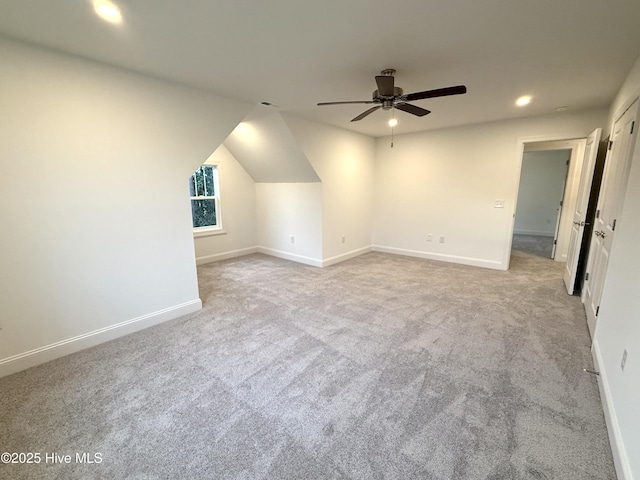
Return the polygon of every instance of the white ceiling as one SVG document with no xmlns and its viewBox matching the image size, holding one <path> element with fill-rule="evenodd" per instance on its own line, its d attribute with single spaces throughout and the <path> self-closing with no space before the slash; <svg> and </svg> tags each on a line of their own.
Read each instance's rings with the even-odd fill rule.
<svg viewBox="0 0 640 480">
<path fill-rule="evenodd" d="M 397 133 L 555 112 L 556 107 L 567 105 L 572 110 L 608 105 L 640 52 L 640 0 L 321 0 L 117 0 L 125 20 L 119 27 L 104 22 L 95 16 L 89 0 L 0 0 L 0 34 L 32 42 L 125 68 L 203 88 L 225 96 L 254 103 L 269 100 L 282 111 L 374 136 L 390 134 L 386 122 L 391 112 L 378 111 L 358 123 L 348 121 L 369 106 L 365 105 L 315 106 L 320 101 L 367 100 L 375 88 L 374 76 L 386 68 L 396 68 L 396 82 L 406 93 L 460 84 L 468 86 L 468 94 L 414 102 L 434 113 L 420 119 L 399 111 Z M 531 94 L 534 101 L 525 109 L 513 106 L 516 96 Z"/>
</svg>

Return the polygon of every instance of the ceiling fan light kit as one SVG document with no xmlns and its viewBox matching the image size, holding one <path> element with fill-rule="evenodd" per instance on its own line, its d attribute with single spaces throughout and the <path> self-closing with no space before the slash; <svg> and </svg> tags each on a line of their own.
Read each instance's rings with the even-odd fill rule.
<svg viewBox="0 0 640 480">
<path fill-rule="evenodd" d="M 316 104 L 319 106 L 343 104 L 377 104 L 350 120 L 353 122 L 361 120 L 375 111 L 380 109 L 387 110 L 394 108 L 416 116 L 421 117 L 431 113 L 431 111 L 406 102 L 438 97 L 463 94 L 466 93 L 466 86 L 462 85 L 455 86 L 406 94 L 405 95 L 402 88 L 395 86 L 394 69 L 385 69 L 375 79 L 378 88 L 372 92 L 372 100 L 368 101 L 351 101 L 323 102 Z"/>
</svg>

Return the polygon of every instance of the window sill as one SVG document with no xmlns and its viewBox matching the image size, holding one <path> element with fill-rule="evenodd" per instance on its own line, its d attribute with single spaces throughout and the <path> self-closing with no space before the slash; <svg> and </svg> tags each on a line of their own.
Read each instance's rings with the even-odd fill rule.
<svg viewBox="0 0 640 480">
<path fill-rule="evenodd" d="M 215 228 L 217 229 L 201 230 L 194 230 L 193 234 L 194 238 L 198 238 L 203 237 L 221 235 L 226 234 L 227 232 L 221 228 Z"/>
</svg>

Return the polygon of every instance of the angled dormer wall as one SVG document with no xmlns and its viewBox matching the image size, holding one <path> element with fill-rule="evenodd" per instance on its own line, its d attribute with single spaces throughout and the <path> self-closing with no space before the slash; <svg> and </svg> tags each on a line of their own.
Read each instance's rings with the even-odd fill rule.
<svg viewBox="0 0 640 480">
<path fill-rule="evenodd" d="M 311 265 L 322 266 L 322 185 L 317 174 L 277 110 L 259 105 L 237 126 L 225 141 L 225 146 L 255 181 L 256 237 L 257 251 Z"/>
<path fill-rule="evenodd" d="M 283 119 L 313 167 L 322 182 L 322 266 L 339 262 L 371 250 L 374 189 L 375 139 L 371 137 L 289 115 L 283 115 Z"/>
<path fill-rule="evenodd" d="M 307 183 L 320 182 L 320 179 L 278 111 L 272 108 L 259 105 L 237 125 L 224 142 L 227 149 L 241 164 L 256 183 Z"/>
<path fill-rule="evenodd" d="M 223 234 L 195 240 L 199 264 L 257 251 L 316 266 L 330 265 L 370 250 L 372 217 L 375 140 L 370 137 L 288 115 L 281 115 L 276 109 L 257 106 L 234 130 L 209 161 L 219 164 L 221 175 L 221 194 L 223 198 Z M 232 209 L 244 225 L 255 222 L 256 228 L 254 247 L 232 240 L 233 229 L 224 228 L 231 219 L 227 209 Z M 236 208 L 239 198 L 247 198 L 255 196 L 255 212 L 239 212 Z M 247 176 L 255 182 L 253 192 L 245 180 Z M 240 175 L 235 165 L 240 166 L 248 175 Z"/>
</svg>

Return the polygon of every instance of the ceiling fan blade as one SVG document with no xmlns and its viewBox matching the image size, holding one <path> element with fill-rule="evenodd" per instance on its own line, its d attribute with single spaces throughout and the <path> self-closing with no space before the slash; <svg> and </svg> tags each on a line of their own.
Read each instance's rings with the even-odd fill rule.
<svg viewBox="0 0 640 480">
<path fill-rule="evenodd" d="M 329 105 L 348 104 L 368 104 L 377 103 L 375 102 L 370 100 L 368 101 L 347 101 L 327 102 L 323 102 L 316 104 L 319 106 Z"/>
<path fill-rule="evenodd" d="M 381 108 L 383 106 L 379 105 L 369 109 L 352 119 L 351 122 L 359 121 L 375 111 Z"/>
<path fill-rule="evenodd" d="M 467 92 L 466 86 L 462 85 L 458 85 L 460 86 L 455 86 L 425 91 L 406 94 L 399 98 L 405 101 L 409 101 L 446 96 L 463 94 Z"/>
<path fill-rule="evenodd" d="M 420 117 L 424 116 L 430 113 L 430 111 L 414 105 L 406 103 L 395 103 L 395 108 Z"/>
<path fill-rule="evenodd" d="M 379 96 L 394 96 L 394 76 L 382 75 L 384 76 L 376 76 L 375 78 L 378 88 L 378 92 Z"/>
</svg>

